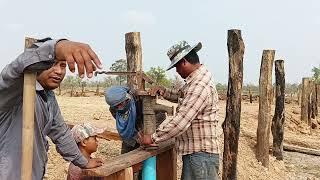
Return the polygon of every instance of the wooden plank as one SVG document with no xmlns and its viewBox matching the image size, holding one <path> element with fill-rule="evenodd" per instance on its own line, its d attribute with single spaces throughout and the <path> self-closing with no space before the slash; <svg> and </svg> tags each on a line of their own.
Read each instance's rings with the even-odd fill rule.
<svg viewBox="0 0 320 180">
<path fill-rule="evenodd" d="M 176 180 L 177 178 L 177 156 L 175 148 L 172 148 L 172 149 L 158 155 L 157 158 L 157 180 Z"/>
<path fill-rule="evenodd" d="M 31 180 L 32 178 L 32 170 L 33 156 L 34 128 L 35 106 L 36 88 L 35 90 L 36 84 L 36 73 L 28 72 L 24 72 L 23 98 L 23 111 L 22 134 L 22 144 L 21 175 L 21 179 L 26 180 Z M 25 48 L 30 48 L 35 41 L 36 43 L 36 39 L 29 38 L 25 38 Z"/>
<path fill-rule="evenodd" d="M 271 115 L 271 110 L 272 90 L 272 70 L 275 53 L 275 50 L 264 50 L 263 53 L 261 63 L 259 83 L 259 112 L 258 117 L 257 140 L 256 159 L 261 162 L 263 166 L 268 167 L 269 165 L 269 137 L 270 133 Z"/>
<path fill-rule="evenodd" d="M 127 167 L 129 168 L 126 168 L 107 177 L 93 176 L 88 176 L 84 175 L 83 180 L 133 180 L 133 171 L 132 167 Z"/>
<path fill-rule="evenodd" d="M 283 160 L 283 147 L 284 131 L 285 111 L 285 104 L 284 106 L 285 100 L 285 78 L 284 65 L 284 61 L 282 60 L 276 60 L 275 63 L 276 88 L 276 94 L 275 92 L 276 97 L 276 101 L 275 112 L 274 116 L 272 120 L 272 124 L 271 128 L 273 137 L 273 156 L 275 156 L 277 160 Z"/>
<path fill-rule="evenodd" d="M 224 138 L 223 166 L 223 170 L 222 179 L 224 180 L 233 179 L 237 179 L 237 162 L 238 148 L 238 144 L 240 129 L 241 103 L 242 96 L 241 95 L 242 91 L 243 75 L 243 58 L 245 47 L 242 38 L 240 30 L 229 30 L 228 33 L 228 43 L 227 41 L 229 56 L 229 75 L 227 97 L 226 111 L 226 115 L 225 120 L 223 124 Z"/>
<path fill-rule="evenodd" d="M 124 169 L 128 167 L 130 167 L 143 161 L 155 155 L 157 155 L 174 148 L 174 142 L 175 141 L 172 140 L 159 144 L 159 148 L 157 150 L 147 151 L 140 148 L 137 149 L 129 152 L 125 154 L 119 155 L 119 156 L 107 161 L 100 167 L 89 169 L 83 170 L 84 174 L 87 176 L 99 176 L 106 177 Z"/>
</svg>

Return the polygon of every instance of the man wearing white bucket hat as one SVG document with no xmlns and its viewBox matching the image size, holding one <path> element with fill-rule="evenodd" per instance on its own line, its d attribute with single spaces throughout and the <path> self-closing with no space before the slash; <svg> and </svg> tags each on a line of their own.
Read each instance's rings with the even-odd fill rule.
<svg viewBox="0 0 320 180">
<path fill-rule="evenodd" d="M 206 180 L 219 179 L 218 173 L 219 169 L 219 159 L 218 134 L 221 130 L 218 119 L 218 96 L 211 73 L 206 69 L 204 65 L 200 64 L 197 52 L 201 49 L 202 45 L 200 42 L 191 47 L 186 41 L 181 41 L 170 48 L 167 54 L 171 62 L 167 70 L 175 67 L 178 74 L 185 80 L 186 84 L 179 90 L 173 90 L 157 86 L 150 89 L 151 94 L 159 93 L 167 100 L 178 102 L 177 113 L 170 121 L 164 121 L 165 123 L 161 124 L 154 134 L 150 136 L 140 136 L 143 144 L 158 143 L 175 137 L 177 151 L 182 155 L 183 165 L 181 180 Z"/>
</svg>

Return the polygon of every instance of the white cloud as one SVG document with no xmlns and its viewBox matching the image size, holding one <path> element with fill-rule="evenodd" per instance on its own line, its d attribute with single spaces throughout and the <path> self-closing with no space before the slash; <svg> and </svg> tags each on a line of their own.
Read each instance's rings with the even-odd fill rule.
<svg viewBox="0 0 320 180">
<path fill-rule="evenodd" d="M 123 20 L 127 23 L 134 25 L 152 25 L 156 24 L 156 19 L 154 15 L 152 13 L 148 12 L 141 12 L 134 10 L 128 10 L 123 16 Z"/>
</svg>

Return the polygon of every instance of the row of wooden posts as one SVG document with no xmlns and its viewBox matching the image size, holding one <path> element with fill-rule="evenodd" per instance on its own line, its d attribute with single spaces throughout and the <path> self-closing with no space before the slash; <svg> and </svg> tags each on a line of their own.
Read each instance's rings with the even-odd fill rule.
<svg viewBox="0 0 320 180">
<path fill-rule="evenodd" d="M 262 56 L 260 71 L 259 86 L 259 109 L 258 120 L 257 137 L 256 156 L 257 160 L 261 162 L 263 166 L 268 167 L 269 165 L 269 142 L 270 128 L 273 136 L 272 154 L 279 160 L 283 160 L 283 144 L 284 132 L 285 110 L 285 81 L 284 60 L 276 60 L 274 63 L 275 50 L 264 50 Z M 226 116 L 223 124 L 224 134 L 223 172 L 221 178 L 225 180 L 237 178 L 236 169 L 237 164 L 238 144 L 240 129 L 241 103 L 241 99 L 243 76 L 243 55 L 245 49 L 240 30 L 228 30 L 228 37 L 229 67 L 229 75 L 226 110 Z M 318 106 L 320 102 L 320 85 L 314 83 L 311 78 L 303 78 L 302 83 L 301 108 L 301 122 L 304 122 L 311 126 L 311 120 L 315 118 L 318 114 Z M 273 98 L 272 75 L 273 64 L 275 64 L 275 79 L 276 77 L 275 94 L 276 99 L 274 116 L 271 121 L 271 106 Z"/>
</svg>

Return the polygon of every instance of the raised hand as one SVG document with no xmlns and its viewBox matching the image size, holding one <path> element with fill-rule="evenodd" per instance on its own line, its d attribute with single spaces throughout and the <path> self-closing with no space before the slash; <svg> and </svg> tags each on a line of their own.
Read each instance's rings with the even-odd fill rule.
<svg viewBox="0 0 320 180">
<path fill-rule="evenodd" d="M 75 64 L 77 65 L 78 71 L 79 76 L 82 78 L 84 77 L 84 73 L 86 73 L 88 78 L 91 78 L 93 75 L 93 71 L 95 71 L 97 66 L 100 69 L 102 69 L 102 65 L 101 62 L 96 54 L 91 48 L 89 45 L 83 43 L 70 41 L 68 40 L 64 40 L 60 41 L 56 44 L 55 49 L 56 59 L 59 61 L 66 61 L 68 65 L 71 72 L 75 72 Z"/>
</svg>

